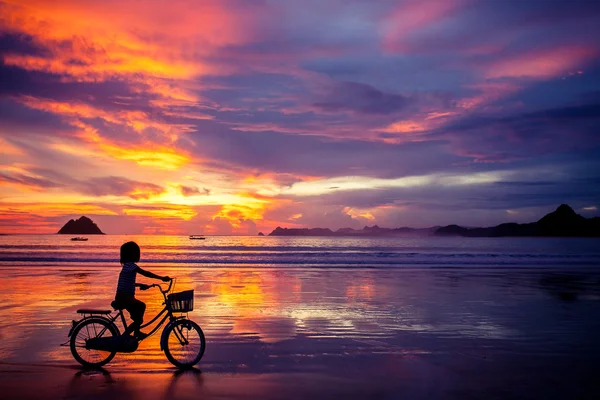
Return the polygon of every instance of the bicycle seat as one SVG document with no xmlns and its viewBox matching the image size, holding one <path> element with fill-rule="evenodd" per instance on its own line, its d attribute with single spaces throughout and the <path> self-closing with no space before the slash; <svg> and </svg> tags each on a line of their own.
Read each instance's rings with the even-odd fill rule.
<svg viewBox="0 0 600 400">
<path fill-rule="evenodd" d="M 113 300 L 111 303 L 111 307 L 115 310 L 122 310 L 125 308 L 120 306 L 119 306 L 117 302 L 115 301 L 117 300 Z"/>
<path fill-rule="evenodd" d="M 109 310 L 105 310 L 91 309 L 79 309 L 78 308 L 77 313 L 84 314 L 109 314 L 113 311 Z"/>
</svg>

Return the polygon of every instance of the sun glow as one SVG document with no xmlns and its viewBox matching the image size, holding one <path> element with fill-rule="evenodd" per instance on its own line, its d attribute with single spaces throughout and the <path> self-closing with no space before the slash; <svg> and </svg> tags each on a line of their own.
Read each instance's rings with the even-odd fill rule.
<svg viewBox="0 0 600 400">
<path fill-rule="evenodd" d="M 131 216 L 139 216 L 150 217 L 159 219 L 166 218 L 173 218 L 188 221 L 197 215 L 197 213 L 192 207 L 178 206 L 163 206 L 159 208 L 141 207 L 130 206 L 122 208 L 122 212 L 126 215 Z"/>
</svg>

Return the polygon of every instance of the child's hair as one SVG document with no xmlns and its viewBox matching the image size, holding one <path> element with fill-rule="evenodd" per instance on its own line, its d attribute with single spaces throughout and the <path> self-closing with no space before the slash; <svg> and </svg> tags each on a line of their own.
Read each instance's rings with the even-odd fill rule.
<svg viewBox="0 0 600 400">
<path fill-rule="evenodd" d="M 139 262 L 140 258 L 140 248 L 135 242 L 131 241 L 122 245 L 120 249 L 120 263 L 123 264 L 129 262 Z"/>
</svg>

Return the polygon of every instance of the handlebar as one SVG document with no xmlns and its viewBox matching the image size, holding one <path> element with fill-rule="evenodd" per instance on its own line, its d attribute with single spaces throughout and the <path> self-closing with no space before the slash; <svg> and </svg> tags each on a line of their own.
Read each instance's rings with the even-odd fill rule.
<svg viewBox="0 0 600 400">
<path fill-rule="evenodd" d="M 169 282 L 169 285 L 167 289 L 165 291 L 160 284 L 156 284 L 146 285 L 148 286 L 147 289 L 143 289 L 146 290 L 154 287 L 158 287 L 161 292 L 161 293 L 165 294 L 169 292 L 171 289 L 174 282 L 174 281 L 173 277 Z"/>
</svg>

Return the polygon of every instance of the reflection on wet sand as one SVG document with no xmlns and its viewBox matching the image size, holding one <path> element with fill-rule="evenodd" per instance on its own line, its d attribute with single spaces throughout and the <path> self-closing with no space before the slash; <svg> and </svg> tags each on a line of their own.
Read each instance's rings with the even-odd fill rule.
<svg viewBox="0 0 600 400">
<path fill-rule="evenodd" d="M 165 392 L 164 397 L 165 399 L 174 398 L 182 398 L 187 395 L 191 398 L 198 395 L 202 391 L 204 383 L 204 378 L 200 370 L 196 368 L 190 368 L 192 369 L 178 370 L 173 373 Z"/>
<path fill-rule="evenodd" d="M 101 398 L 115 400 L 126 399 L 130 400 L 154 398 L 161 399 L 172 399 L 197 398 L 203 387 L 204 378 L 200 370 L 196 368 L 184 370 L 177 370 L 173 372 L 150 374 L 152 375 L 135 374 L 120 372 L 112 373 L 107 369 L 101 369 L 81 370 L 76 372 L 65 387 L 65 394 L 59 397 L 69 399 L 80 399 Z M 152 393 L 149 398 L 147 393 Z"/>
<path fill-rule="evenodd" d="M 235 270 L 223 272 L 217 275 L 215 280 L 208 285 L 208 291 L 212 296 L 202 302 L 201 307 L 205 315 L 220 315 L 227 316 L 221 323 L 224 328 L 224 333 L 238 337 L 256 337 L 260 340 L 267 343 L 293 338 L 295 334 L 295 326 L 285 311 L 285 305 L 293 302 L 292 296 L 299 291 L 298 277 L 292 276 L 284 276 L 280 273 L 272 271 L 251 272 Z"/>
<path fill-rule="evenodd" d="M 135 398 L 135 391 L 128 388 L 127 381 L 114 379 L 109 371 L 105 369 L 85 370 L 76 371 L 66 386 L 64 398 L 91 398 L 95 397 L 114 398 Z"/>
<path fill-rule="evenodd" d="M 486 394 L 495 384 L 494 375 L 513 383 L 513 392 L 523 388 L 522 375 L 537 371 L 527 385 L 551 396 L 571 391 L 572 383 L 553 382 L 550 377 L 558 375 L 577 381 L 579 393 L 587 393 L 593 385 L 592 373 L 600 356 L 594 333 L 600 330 L 600 305 L 599 272 L 585 270 L 566 283 L 553 273 L 536 270 L 483 270 L 456 271 L 421 269 L 396 271 L 374 270 L 323 270 L 172 269 L 156 272 L 178 277 L 176 290 L 196 289 L 195 310 L 188 315 L 203 328 L 208 342 L 206 354 L 196 370 L 177 374 L 160 350 L 158 333 L 142 342 L 137 353 L 119 355 L 102 371 L 72 370 L 77 366 L 68 349 L 57 345 L 65 341 L 77 308 L 106 308 L 113 298 L 118 268 L 90 268 L 82 272 L 76 269 L 4 268 L 5 289 L 0 296 L 2 306 L 0 370 L 2 387 L 14 391 L 28 379 L 26 374 L 39 377 L 40 385 L 53 393 L 57 385 L 64 388 L 64 398 L 93 398 L 130 399 L 222 397 L 225 393 L 237 398 L 268 397 L 271 391 L 291 390 L 290 397 L 320 393 L 339 395 L 340 391 L 355 389 L 362 393 L 392 393 L 400 389 L 416 396 L 450 397 L 479 379 L 480 394 Z M 147 304 L 146 321 L 163 308 L 161 294 L 151 290 L 137 294 Z M 577 293 L 567 301 L 554 293 L 566 291 Z"/>
</svg>

